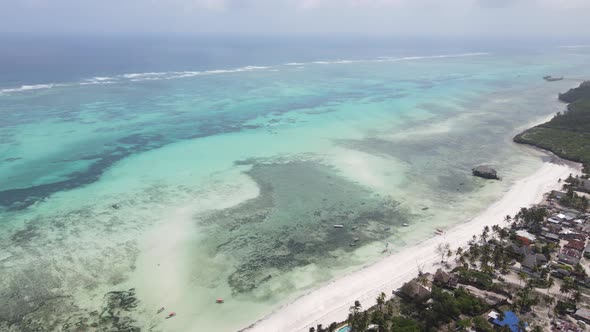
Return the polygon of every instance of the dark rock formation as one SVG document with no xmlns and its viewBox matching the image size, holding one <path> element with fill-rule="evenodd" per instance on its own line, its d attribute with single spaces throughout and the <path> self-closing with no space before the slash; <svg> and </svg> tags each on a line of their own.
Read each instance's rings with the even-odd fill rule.
<svg viewBox="0 0 590 332">
<path fill-rule="evenodd" d="M 550 75 L 545 75 L 547 76 L 543 76 L 543 79 L 549 82 L 558 81 L 563 80 L 564 78 L 563 76 L 559 77 L 554 77 Z"/>
<path fill-rule="evenodd" d="M 488 166 L 478 166 L 472 169 L 472 174 L 475 176 L 482 177 L 480 178 L 499 180 L 496 170 Z"/>
</svg>

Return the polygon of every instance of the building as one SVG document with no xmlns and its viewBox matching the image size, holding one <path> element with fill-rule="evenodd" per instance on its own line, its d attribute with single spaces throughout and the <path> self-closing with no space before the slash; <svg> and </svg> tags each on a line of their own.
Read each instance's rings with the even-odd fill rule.
<svg viewBox="0 0 590 332">
<path fill-rule="evenodd" d="M 564 332 L 584 332 L 585 330 L 576 324 L 571 322 L 559 319 L 555 319 L 552 323 L 553 326 L 552 331 L 557 332 L 563 331 Z"/>
<path fill-rule="evenodd" d="M 536 254 L 532 254 L 526 255 L 521 263 L 521 266 L 524 271 L 530 273 L 534 273 L 537 268 L 540 268 L 548 262 L 547 258 L 542 254 L 538 253 Z"/>
<path fill-rule="evenodd" d="M 585 250 L 585 242 L 584 242 L 577 240 L 570 240 L 563 246 L 566 248 L 577 250 L 577 251 L 582 252 Z"/>
<path fill-rule="evenodd" d="M 508 299 L 506 296 L 502 295 L 492 292 L 481 290 L 475 287 L 467 285 L 463 287 L 468 293 L 478 298 L 490 306 L 496 306 L 508 303 Z"/>
<path fill-rule="evenodd" d="M 438 284 L 454 288 L 457 284 L 458 282 L 458 278 L 454 275 L 450 273 L 446 272 L 439 268 L 434 275 L 433 280 Z"/>
<path fill-rule="evenodd" d="M 430 298 L 431 294 L 431 289 L 428 284 L 424 285 L 420 283 L 415 280 L 411 280 L 403 285 L 399 290 L 399 294 L 403 297 L 405 297 L 414 301 L 421 302 L 425 301 Z"/>
<path fill-rule="evenodd" d="M 533 254 L 533 250 L 528 245 L 524 245 L 520 246 L 514 243 L 512 243 L 511 246 L 512 251 L 515 255 L 519 256 L 524 257 L 528 255 Z"/>
<path fill-rule="evenodd" d="M 571 272 L 567 270 L 563 269 L 556 269 L 557 270 L 553 270 L 551 273 L 552 276 L 562 279 L 571 275 Z"/>
<path fill-rule="evenodd" d="M 546 232 L 541 235 L 548 241 L 555 242 L 559 242 L 560 240 L 559 236 L 558 235 L 553 233 Z"/>
<path fill-rule="evenodd" d="M 561 199 L 562 197 L 566 197 L 567 193 L 559 191 L 557 191 L 553 190 L 551 193 L 551 197 L 558 199 Z"/>
<path fill-rule="evenodd" d="M 532 234 L 525 230 L 520 230 L 516 231 L 516 238 L 520 240 L 522 243 L 527 245 L 536 242 L 536 236 Z"/>
<path fill-rule="evenodd" d="M 584 192 L 590 193 L 590 180 L 586 179 L 579 179 L 579 185 L 577 189 Z"/>
<path fill-rule="evenodd" d="M 580 308 L 575 312 L 575 316 L 579 319 L 584 321 L 585 322 L 590 323 L 590 310 L 587 308 Z"/>
<path fill-rule="evenodd" d="M 567 264 L 574 266 L 578 264 L 581 258 L 581 252 L 578 251 L 573 249 L 564 248 L 561 252 L 558 259 L 559 262 Z"/>
<path fill-rule="evenodd" d="M 582 234 L 570 232 L 571 233 L 564 233 L 562 237 L 566 240 L 575 240 L 581 242 L 586 242 L 586 236 Z"/>
</svg>

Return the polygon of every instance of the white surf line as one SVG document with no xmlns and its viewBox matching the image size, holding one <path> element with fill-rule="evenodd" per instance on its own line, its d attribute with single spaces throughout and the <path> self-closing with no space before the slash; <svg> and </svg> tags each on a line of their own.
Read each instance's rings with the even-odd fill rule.
<svg viewBox="0 0 590 332">
<path fill-rule="evenodd" d="M 114 84 L 119 83 L 165 80 L 176 79 L 219 74 L 226 74 L 267 70 L 277 71 L 282 66 L 300 66 L 312 64 L 321 64 L 325 65 L 336 64 L 343 64 L 381 62 L 392 62 L 412 60 L 419 60 L 463 57 L 489 55 L 491 53 L 483 52 L 478 52 L 474 53 L 466 53 L 424 56 L 394 57 L 379 57 L 375 59 L 361 60 L 344 60 L 316 61 L 303 63 L 293 62 L 275 66 L 246 66 L 230 69 L 224 69 L 197 71 L 179 71 L 157 72 L 131 73 L 108 76 L 98 76 L 83 80 L 77 83 L 53 83 L 30 85 L 21 85 L 20 87 L 0 89 L 0 96 L 15 93 L 22 93 L 36 90 L 49 89 L 56 87 L 63 87 Z"/>
<path fill-rule="evenodd" d="M 374 264 L 335 280 L 286 304 L 264 318 L 247 327 L 242 331 L 297 331 L 306 332 L 310 327 L 319 324 L 327 326 L 333 322 L 343 321 L 347 318 L 350 306 L 358 299 L 365 308 L 376 305 L 376 297 L 382 292 L 389 296 L 406 282 L 418 275 L 418 265 L 423 266 L 425 272 L 434 272 L 439 266 L 440 259 L 436 253 L 436 245 L 443 243 L 451 243 L 453 247 L 466 245 L 473 235 L 478 234 L 485 226 L 504 225 L 504 217 L 518 212 L 521 207 L 527 207 L 539 202 L 547 191 L 559 188 L 558 179 L 567 177 L 571 173 L 578 174 L 579 170 L 568 165 L 545 163 L 539 170 L 530 176 L 516 182 L 501 198 L 469 222 L 452 227 L 442 236 L 433 237 L 413 246 L 401 250 Z"/>
<path fill-rule="evenodd" d="M 314 64 L 317 65 L 345 64 L 360 63 L 368 63 L 391 62 L 407 61 L 416 60 L 443 59 L 444 58 L 455 58 L 476 56 L 480 56 L 491 55 L 487 52 L 474 52 L 472 53 L 446 54 L 441 55 L 421 56 L 395 57 L 389 57 L 381 56 L 375 59 L 353 60 L 337 59 L 339 60 L 328 60 L 307 62 L 303 63 L 294 62 L 283 64 L 286 66 L 298 66 Z"/>
</svg>

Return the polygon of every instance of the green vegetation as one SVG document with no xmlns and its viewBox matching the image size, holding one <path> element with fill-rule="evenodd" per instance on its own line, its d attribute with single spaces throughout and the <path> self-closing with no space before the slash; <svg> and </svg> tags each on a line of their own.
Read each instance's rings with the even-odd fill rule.
<svg viewBox="0 0 590 332">
<path fill-rule="evenodd" d="M 432 286 L 431 300 L 428 304 L 423 304 L 412 302 L 405 302 L 402 306 L 402 313 L 408 317 L 418 322 L 417 325 L 421 331 L 438 331 L 441 326 L 447 324 L 454 322 L 459 325 L 466 323 L 459 320 L 462 315 L 474 316 L 482 314 L 488 307 L 485 303 L 472 295 L 460 287 L 452 291 L 445 290 L 436 286 Z M 393 328 L 392 331 L 398 331 Z"/>
<path fill-rule="evenodd" d="M 410 319 L 401 317 L 394 317 L 391 321 L 391 331 L 408 332 L 420 332 L 420 328 L 418 324 L 415 320 Z"/>
<path fill-rule="evenodd" d="M 465 284 L 472 285 L 478 288 L 486 290 L 492 290 L 493 286 L 493 280 L 491 275 L 487 273 L 481 272 L 476 270 L 466 269 L 462 267 L 454 271 L 459 278 L 459 282 Z"/>
<path fill-rule="evenodd" d="M 578 88 L 572 89 L 564 93 L 560 94 L 559 95 L 559 99 L 565 102 L 571 103 L 583 98 L 586 97 L 590 96 L 590 83 L 589 81 L 581 83 L 581 84 Z"/>
<path fill-rule="evenodd" d="M 485 314 L 492 309 L 501 315 L 509 309 L 522 317 L 519 324 L 525 324 L 525 319 L 531 321 L 546 311 L 548 319 L 552 317 L 551 311 L 559 318 L 567 315 L 572 316 L 580 302 L 584 303 L 586 282 L 588 277 L 583 265 L 579 264 L 572 266 L 555 263 L 545 265 L 560 248 L 559 244 L 543 240 L 542 235 L 535 243 L 523 245 L 515 230 L 524 229 L 539 236 L 547 225 L 545 220 L 551 210 L 541 206 L 520 209 L 513 217 L 507 215 L 504 219 L 508 226 L 485 226 L 480 234 L 474 235 L 468 245 L 452 251 L 450 243 L 441 243 L 436 250 L 441 266 L 450 269 L 452 259 L 457 265 L 450 273 L 441 268 L 434 275 L 422 273 L 419 267 L 419 276 L 407 283 L 396 292 L 397 296 L 387 299 L 383 292 L 377 299 L 377 304 L 365 311 L 358 300 L 351 307 L 347 322 L 353 332 L 373 331 L 378 332 L 411 332 L 460 331 L 474 330 L 479 332 L 494 331 L 509 331 L 508 327 L 493 327 Z M 571 194 L 580 180 L 571 176 L 564 180 L 567 197 L 575 205 L 576 196 Z M 310 328 L 311 332 L 334 332 L 338 325 L 333 323 L 329 328 Z M 547 327 L 544 320 L 531 325 L 531 331 L 542 331 Z M 569 277 L 558 273 L 555 280 L 549 273 L 557 269 L 569 270 Z M 513 265 L 520 260 L 521 266 Z M 518 328 L 524 332 L 524 325 Z"/>
<path fill-rule="evenodd" d="M 513 219 L 513 224 L 517 227 L 526 227 L 533 233 L 538 235 L 541 231 L 542 225 L 547 214 L 547 209 L 540 207 L 532 207 L 530 208 L 521 208 L 519 212 L 515 216 Z"/>
<path fill-rule="evenodd" d="M 525 131 L 514 138 L 514 142 L 533 145 L 548 150 L 565 159 L 584 163 L 585 173 L 590 172 L 590 82 L 584 82 L 579 87 L 572 89 L 565 93 L 559 95 L 560 100 L 570 103 L 567 108 L 566 112 L 557 114 L 553 119 L 548 122 L 532 128 Z"/>
<path fill-rule="evenodd" d="M 582 211 L 586 211 L 589 207 L 589 203 L 588 199 L 584 196 L 580 196 L 574 191 L 580 184 L 580 180 L 577 176 L 573 178 L 571 174 L 564 182 L 563 188 L 566 192 L 566 196 L 561 198 L 559 201 L 564 206 L 571 207 L 578 210 Z"/>
</svg>

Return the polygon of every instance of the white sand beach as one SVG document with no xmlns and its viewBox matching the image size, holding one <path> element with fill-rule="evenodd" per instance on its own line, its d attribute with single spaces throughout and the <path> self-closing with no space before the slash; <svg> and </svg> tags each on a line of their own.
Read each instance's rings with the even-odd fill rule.
<svg viewBox="0 0 590 332">
<path fill-rule="evenodd" d="M 418 275 L 419 266 L 423 267 L 423 272 L 433 272 L 440 267 L 440 258 L 436 253 L 436 246 L 441 243 L 448 243 L 455 249 L 459 246 L 466 245 L 473 235 L 480 233 L 483 227 L 497 224 L 502 225 L 505 215 L 513 215 L 522 207 L 527 207 L 541 201 L 544 193 L 559 188 L 558 179 L 565 179 L 570 173 L 578 174 L 579 170 L 574 166 L 546 162 L 536 173 L 516 182 L 500 199 L 471 221 L 450 228 L 441 236 L 436 236 L 415 245 L 396 252 L 374 264 L 335 280 L 313 291 L 298 298 L 248 327 L 243 331 L 308 331 L 310 327 L 319 324 L 326 326 L 333 322 L 345 321 L 351 305 L 358 299 L 365 309 L 376 304 L 376 297 L 382 292 L 390 296 L 394 290 L 400 287 L 407 281 Z"/>
</svg>

